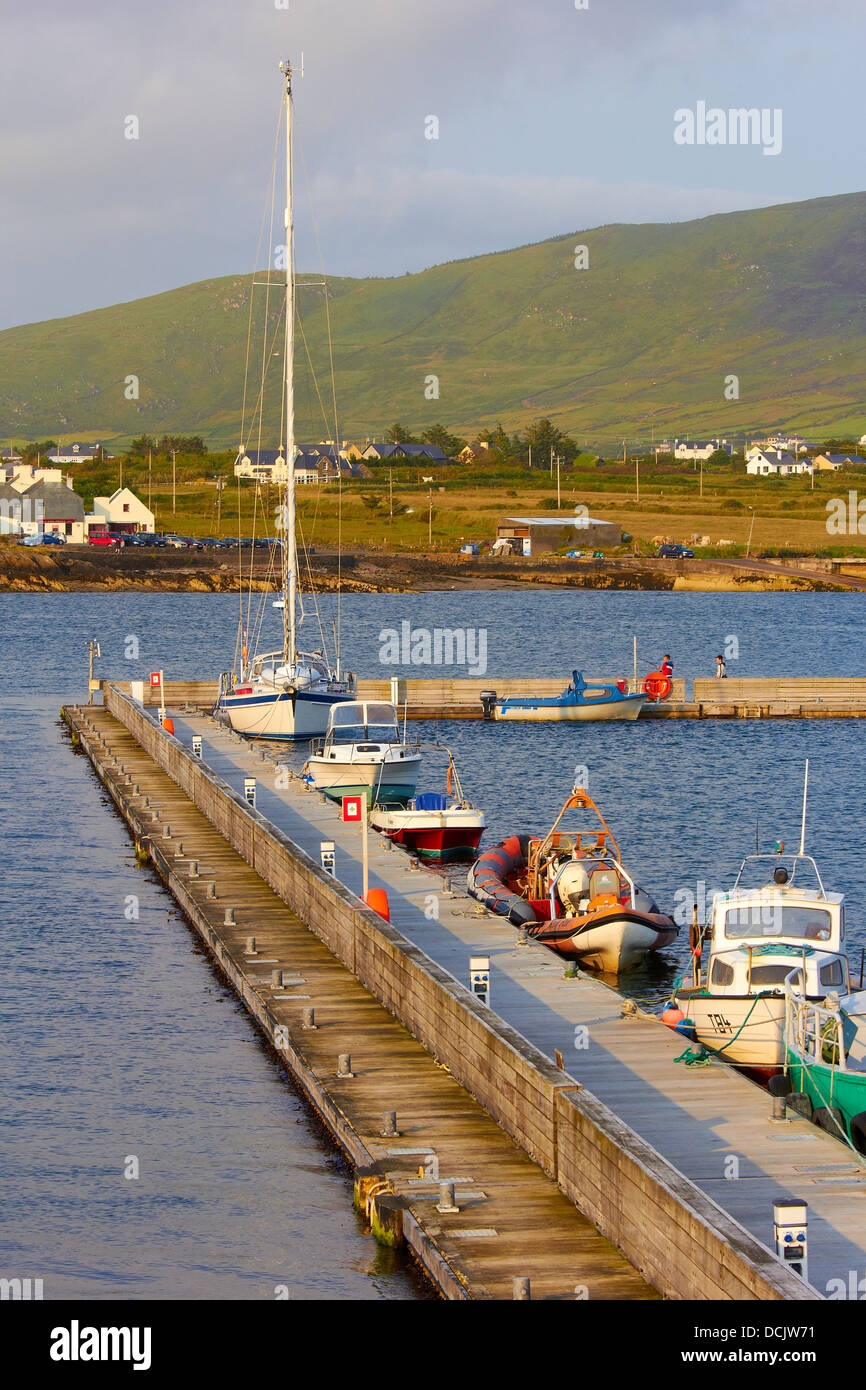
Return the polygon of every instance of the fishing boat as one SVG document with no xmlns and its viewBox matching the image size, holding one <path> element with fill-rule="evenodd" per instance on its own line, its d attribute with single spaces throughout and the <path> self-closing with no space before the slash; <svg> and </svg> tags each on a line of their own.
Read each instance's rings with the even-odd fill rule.
<svg viewBox="0 0 866 1390">
<path fill-rule="evenodd" d="M 446 747 L 448 762 L 444 792 L 432 791 L 417 793 L 404 807 L 388 805 L 382 798 L 373 806 L 369 819 L 371 827 L 421 858 L 433 862 L 444 862 L 475 857 L 486 823 L 485 816 L 464 795 L 452 754 Z M 442 747 L 442 745 L 423 745 L 425 749 Z"/>
<path fill-rule="evenodd" d="M 844 951 L 845 925 L 843 895 L 826 890 L 815 860 L 805 853 L 805 828 L 808 769 L 807 765 L 800 846 L 798 852 L 786 854 L 781 841 L 773 854 L 756 853 L 743 859 L 731 890 L 713 896 L 708 922 L 702 930 L 694 920 L 691 931 L 692 983 L 678 988 L 662 1020 L 730 1062 L 769 1076 L 783 1066 L 785 1058 L 785 981 L 791 971 L 798 968 L 807 1000 L 820 1000 L 831 990 L 850 991 L 848 960 Z M 709 941 L 707 965 L 702 969 L 703 943 Z"/>
<path fill-rule="evenodd" d="M 325 733 L 332 707 L 355 696 L 354 678 L 340 676 L 339 637 L 333 666 L 325 655 L 326 639 L 321 632 L 321 647 L 309 653 L 299 649 L 299 630 L 303 617 L 298 601 L 298 544 L 296 532 L 294 401 L 294 342 L 295 306 L 294 241 L 292 171 L 293 73 L 289 62 L 279 64 L 283 74 L 286 148 L 286 271 L 284 293 L 285 378 L 282 391 L 286 470 L 285 503 L 281 508 L 283 541 L 280 547 L 283 627 L 283 642 L 279 651 L 252 652 L 243 618 L 236 649 L 240 669 L 222 673 L 214 713 L 246 738 L 283 741 L 307 740 Z M 264 399 L 264 379 L 257 400 Z"/>
<path fill-rule="evenodd" d="M 796 967 L 785 979 L 785 1083 L 779 1093 L 789 1092 L 788 1105 L 796 1098 L 797 1103 L 792 1107 L 838 1138 L 846 1141 L 861 1154 L 866 1154 L 866 990 L 843 996 L 829 990 L 822 1000 L 809 998 L 803 985 L 802 971 Z"/>
<path fill-rule="evenodd" d="M 619 848 L 598 807 L 583 787 L 577 786 L 567 798 L 550 831 L 544 837 L 513 834 L 481 855 L 468 872 L 468 894 L 525 931 L 528 936 L 588 968 L 615 975 L 639 963 L 648 954 L 672 943 L 679 929 L 673 918 L 661 912 L 649 894 L 635 883 L 622 863 Z M 566 833 L 559 828 L 567 812 L 574 810 L 594 812 L 602 828 Z"/>
<path fill-rule="evenodd" d="M 324 739 L 315 742 L 302 770 L 309 783 L 331 800 L 340 801 L 344 796 L 361 795 L 366 797 L 368 807 L 379 801 L 404 807 L 415 792 L 422 755 L 400 736 L 397 712 L 393 704 L 370 701 L 349 701 L 333 705 L 330 712 L 328 729 Z"/>
<path fill-rule="evenodd" d="M 499 698 L 494 690 L 480 693 L 484 719 L 500 721 L 521 721 L 544 722 L 634 720 L 651 697 L 646 691 L 629 695 L 625 682 L 598 682 L 591 684 L 585 681 L 581 672 L 576 670 L 566 688 L 558 695 L 548 697 L 532 696 L 508 696 Z"/>
</svg>

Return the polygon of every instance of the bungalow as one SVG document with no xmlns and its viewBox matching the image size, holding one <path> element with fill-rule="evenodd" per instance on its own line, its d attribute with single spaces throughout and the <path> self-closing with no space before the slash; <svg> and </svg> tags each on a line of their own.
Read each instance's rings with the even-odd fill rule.
<svg viewBox="0 0 866 1390">
<path fill-rule="evenodd" d="M 54 464 L 70 464 L 91 461 L 97 458 L 109 460 L 112 456 L 106 453 L 101 445 L 97 443 L 72 443 L 59 446 L 47 454 L 48 459 Z"/>
<path fill-rule="evenodd" d="M 412 459 L 425 459 L 431 462 L 443 463 L 447 461 L 447 457 L 438 446 L 429 444 L 396 443 L 392 444 L 370 445 L 363 452 L 363 459 L 393 460 Z"/>
<path fill-rule="evenodd" d="M 707 461 L 715 451 L 722 450 L 730 456 L 733 452 L 733 446 L 723 439 L 715 439 L 707 441 L 686 441 L 676 440 L 674 455 L 676 459 L 685 460 L 700 460 Z"/>
<path fill-rule="evenodd" d="M 794 454 L 779 449 L 774 451 L 758 449 L 750 451 L 751 456 L 747 459 L 746 470 L 748 474 L 758 476 L 767 476 L 771 475 L 784 476 L 811 472 L 811 461 L 807 459 L 797 459 Z"/>
<path fill-rule="evenodd" d="M 93 511 L 84 518 L 88 535 L 109 531 L 121 533 L 154 532 L 155 516 L 128 487 L 118 488 L 110 497 L 94 497 Z"/>
<path fill-rule="evenodd" d="M 22 534 L 52 533 L 63 536 L 69 543 L 76 544 L 84 543 L 85 535 L 83 501 L 70 486 L 61 482 L 43 481 L 29 486 L 21 495 L 24 504 L 20 527 Z"/>
<path fill-rule="evenodd" d="M 862 462 L 866 461 L 860 456 L 852 452 L 850 453 L 829 453 L 816 455 L 812 461 L 815 471 L 838 471 L 843 467 L 853 462 Z"/>
</svg>

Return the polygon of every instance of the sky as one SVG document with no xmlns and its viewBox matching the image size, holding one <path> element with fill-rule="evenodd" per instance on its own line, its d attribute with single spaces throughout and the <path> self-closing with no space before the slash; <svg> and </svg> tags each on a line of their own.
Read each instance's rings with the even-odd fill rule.
<svg viewBox="0 0 866 1390">
<path fill-rule="evenodd" d="M 0 249 L 0 328 L 62 316 L 253 268 L 271 172 L 281 93 L 279 58 L 304 59 L 304 76 L 296 80 L 298 269 L 338 275 L 401 275 L 430 265 L 616 222 L 667 222 L 863 189 L 862 56 L 866 25 L 865 0 L 237 0 L 42 1 L 34 6 L 0 0 Z M 676 143 L 676 113 L 699 105 L 781 111 L 780 152 L 766 155 L 760 144 Z"/>
</svg>

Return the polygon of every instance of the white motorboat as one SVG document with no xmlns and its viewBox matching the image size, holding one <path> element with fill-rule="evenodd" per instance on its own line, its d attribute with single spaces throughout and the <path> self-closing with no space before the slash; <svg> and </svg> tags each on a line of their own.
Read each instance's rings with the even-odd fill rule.
<svg viewBox="0 0 866 1390">
<path fill-rule="evenodd" d="M 293 109 L 291 64 L 280 64 L 284 79 L 284 100 L 286 131 L 286 264 L 284 321 L 285 343 L 285 378 L 283 391 L 287 478 L 282 512 L 284 541 L 280 547 L 282 576 L 283 647 L 280 651 L 249 655 L 246 629 L 242 623 L 235 657 L 240 656 L 240 674 L 233 670 L 222 674 L 215 714 L 227 720 L 235 731 L 251 739 L 280 740 L 305 740 L 325 733 L 333 706 L 352 699 L 355 693 L 354 677 L 341 678 L 338 650 L 333 669 L 324 655 L 325 639 L 322 632 L 322 649 L 310 653 L 299 650 L 298 635 L 303 616 L 298 614 L 298 549 L 296 531 L 294 405 L 294 330 L 295 308 L 294 249 L 292 185 L 292 129 Z M 264 398 L 264 380 L 258 399 Z"/>
<path fill-rule="evenodd" d="M 304 773 L 315 788 L 332 800 L 339 801 L 345 796 L 366 795 L 368 807 L 379 801 L 403 807 L 414 794 L 422 758 L 420 753 L 408 745 L 400 734 L 396 709 L 392 704 L 374 701 L 351 701 L 331 706 L 327 736 L 315 745 L 304 766 Z"/>
<path fill-rule="evenodd" d="M 805 999 L 820 1000 L 831 990 L 845 995 L 850 992 L 849 967 L 845 947 L 844 895 L 826 890 L 814 858 L 805 854 L 805 790 L 800 851 L 786 855 L 781 843 L 774 854 L 758 853 L 744 858 L 731 891 L 714 895 L 709 922 L 702 931 L 694 922 L 691 941 L 693 964 L 692 984 L 680 986 L 662 1019 L 731 1063 L 770 1074 L 785 1062 L 785 981 L 795 970 Z M 701 969 L 702 944 L 709 938 L 707 967 Z M 747 878 L 760 880 L 749 887 Z"/>
</svg>

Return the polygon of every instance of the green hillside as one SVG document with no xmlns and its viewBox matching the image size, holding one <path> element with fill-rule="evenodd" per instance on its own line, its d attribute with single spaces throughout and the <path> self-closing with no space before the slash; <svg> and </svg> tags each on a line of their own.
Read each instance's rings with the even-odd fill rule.
<svg viewBox="0 0 866 1390">
<path fill-rule="evenodd" d="M 866 194 L 859 193 L 669 225 L 614 225 L 390 279 L 335 279 L 328 282 L 341 435 L 351 438 L 379 437 L 395 419 L 417 432 L 438 421 L 467 437 L 500 420 L 509 431 L 542 414 L 588 445 L 666 434 L 730 433 L 785 425 L 814 436 L 866 430 L 866 316 Z M 250 289 L 249 277 L 234 276 L 200 283 L 131 303 L 0 332 L 0 440 L 77 435 L 121 440 L 145 432 L 202 433 L 211 444 L 232 445 L 239 437 Z M 299 291 L 299 310 L 324 401 L 330 409 L 323 290 L 311 285 Z M 324 426 L 300 334 L 296 349 L 298 436 L 313 439 L 333 435 Z M 276 443 L 280 361 L 274 354 L 262 443 Z M 256 289 L 254 335 L 258 343 L 252 396 L 259 382 L 265 290 Z M 125 400 L 124 379 L 132 373 L 140 379 L 140 399 Z M 739 377 L 740 400 L 724 400 L 724 377 Z M 574 269 L 574 249 L 588 246 L 589 270 Z M 439 399 L 425 399 L 425 378 L 439 378 Z M 271 323 L 279 312 L 279 287 L 271 297 Z"/>
</svg>

